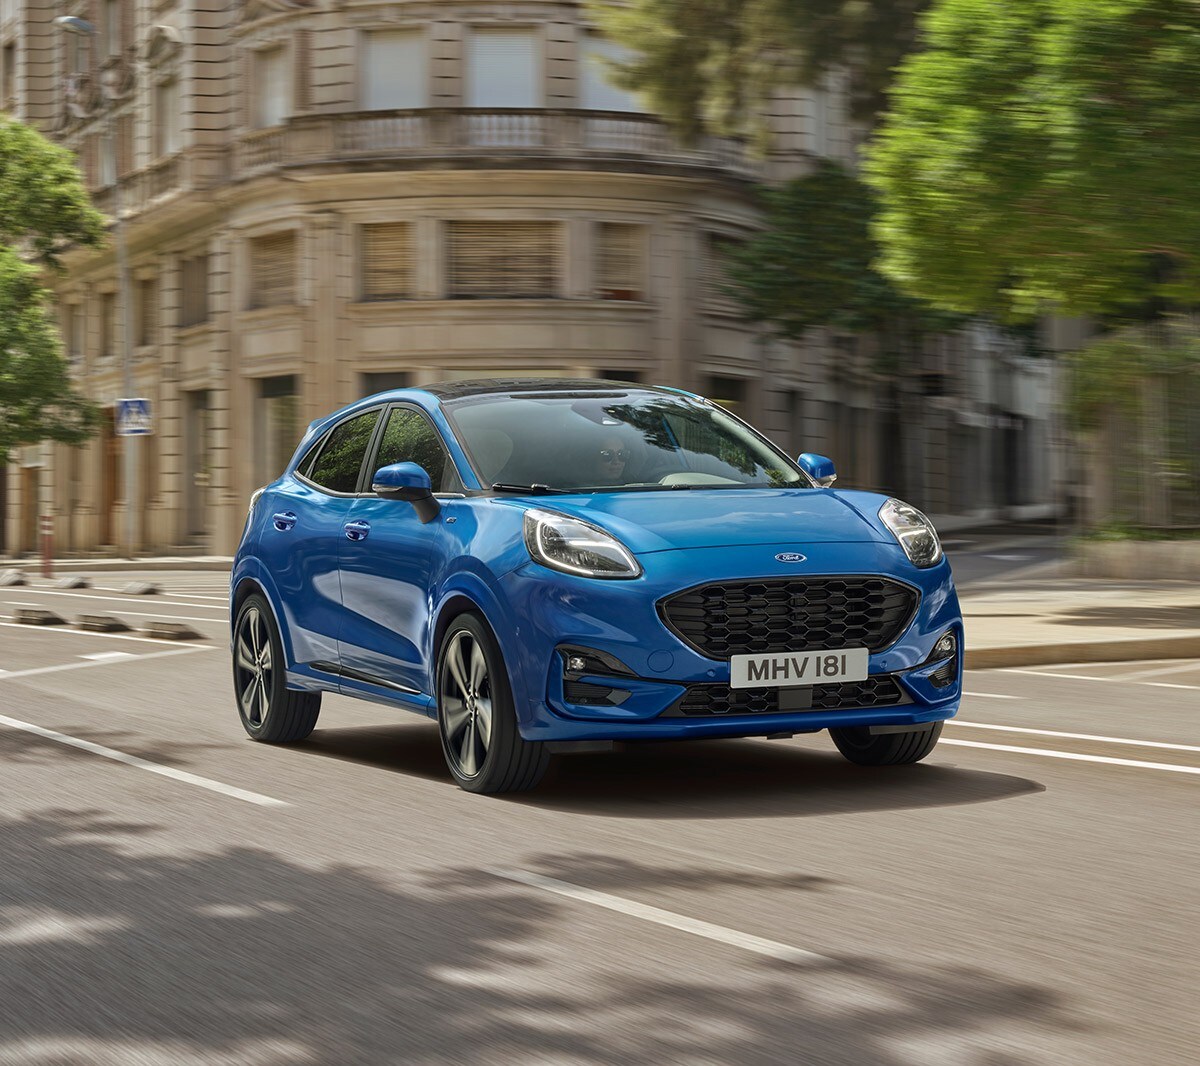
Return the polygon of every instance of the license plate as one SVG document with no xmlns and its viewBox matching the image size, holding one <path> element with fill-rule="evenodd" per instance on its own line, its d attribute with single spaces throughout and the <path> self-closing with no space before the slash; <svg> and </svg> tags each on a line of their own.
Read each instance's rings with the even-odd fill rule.
<svg viewBox="0 0 1200 1066">
<path fill-rule="evenodd" d="M 847 681 L 861 681 L 868 677 L 868 650 L 863 647 L 837 650 L 753 655 L 735 655 L 731 657 L 731 688 L 787 687 L 826 684 Z"/>
</svg>

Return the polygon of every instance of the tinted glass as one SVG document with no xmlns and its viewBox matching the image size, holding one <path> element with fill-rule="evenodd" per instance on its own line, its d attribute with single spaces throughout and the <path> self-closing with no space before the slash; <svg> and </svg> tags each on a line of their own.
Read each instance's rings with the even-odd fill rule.
<svg viewBox="0 0 1200 1066">
<path fill-rule="evenodd" d="M 809 487 L 809 482 L 781 452 L 715 405 L 693 399 L 638 391 L 614 392 L 610 394 L 558 396 L 492 397 L 450 404 L 449 415 L 485 483 L 540 484 L 568 490 L 601 491 L 667 488 Z"/>
<path fill-rule="evenodd" d="M 395 407 L 391 412 L 382 437 L 375 465 L 375 469 L 401 462 L 412 462 L 422 467 L 429 474 L 434 492 L 460 491 L 461 484 L 439 436 L 430 422 L 416 410 Z"/>
<path fill-rule="evenodd" d="M 359 474 L 373 432 L 379 416 L 379 410 L 372 410 L 349 420 L 336 427 L 328 436 L 309 475 L 310 479 L 321 487 L 337 492 L 352 493 L 356 491 Z"/>
</svg>

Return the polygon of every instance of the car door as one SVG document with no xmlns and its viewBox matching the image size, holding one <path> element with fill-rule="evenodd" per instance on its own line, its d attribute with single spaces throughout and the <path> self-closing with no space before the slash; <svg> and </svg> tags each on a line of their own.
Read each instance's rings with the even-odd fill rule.
<svg viewBox="0 0 1200 1066">
<path fill-rule="evenodd" d="M 342 608 L 337 556 L 366 456 L 383 408 L 377 407 L 350 417 L 331 429 L 306 455 L 292 476 L 282 480 L 264 501 L 269 509 L 261 531 L 259 553 L 272 574 L 279 594 L 295 664 L 321 663 L 335 665 L 338 660 L 337 638 Z"/>
<path fill-rule="evenodd" d="M 431 618 L 431 586 L 438 573 L 443 522 L 422 523 L 411 503 L 365 495 L 354 501 L 340 551 L 343 624 L 339 639 L 343 684 L 357 682 L 430 694 L 430 666 L 423 660 Z M 430 474 L 434 493 L 459 492 L 462 487 L 457 472 L 434 425 L 422 411 L 409 405 L 395 405 L 388 410 L 375 455 L 368 467 L 367 488 L 371 472 L 398 462 L 416 462 Z"/>
</svg>

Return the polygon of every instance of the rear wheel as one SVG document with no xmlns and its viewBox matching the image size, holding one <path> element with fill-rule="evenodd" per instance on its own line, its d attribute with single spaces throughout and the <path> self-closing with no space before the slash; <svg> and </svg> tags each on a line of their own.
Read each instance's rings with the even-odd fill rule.
<svg viewBox="0 0 1200 1066">
<path fill-rule="evenodd" d="M 904 732 L 871 734 L 869 727 L 830 728 L 829 732 L 835 744 L 846 759 L 860 765 L 877 766 L 915 763 L 926 757 L 934 748 L 942 732 L 943 723 L 939 721 L 927 726 Z"/>
<path fill-rule="evenodd" d="M 243 727 L 251 738 L 262 742 L 280 744 L 294 743 L 308 737 L 316 725 L 321 705 L 321 694 L 287 689 L 281 640 L 270 606 L 262 595 L 256 593 L 248 596 L 239 610 L 234 630 L 233 674 L 239 714 Z"/>
<path fill-rule="evenodd" d="M 468 613 L 454 618 L 443 640 L 439 654 L 437 675 L 438 719 L 444 756 L 453 777 L 464 790 L 480 793 L 497 793 L 532 789 L 542 778 L 550 760 L 542 743 L 523 740 L 519 734 L 511 690 L 499 644 L 481 617 Z"/>
</svg>

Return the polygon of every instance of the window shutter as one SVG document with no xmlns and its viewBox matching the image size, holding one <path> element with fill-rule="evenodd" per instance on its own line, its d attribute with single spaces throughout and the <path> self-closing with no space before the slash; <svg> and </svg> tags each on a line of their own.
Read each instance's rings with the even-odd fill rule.
<svg viewBox="0 0 1200 1066">
<path fill-rule="evenodd" d="M 365 224 L 361 229 L 362 295 L 363 301 L 380 301 L 410 298 L 413 294 L 413 271 L 410 227 L 408 223 Z"/>
<path fill-rule="evenodd" d="M 644 228 L 639 225 L 603 222 L 599 224 L 596 271 L 596 293 L 599 298 L 610 300 L 640 300 L 644 296 L 643 266 Z"/>
<path fill-rule="evenodd" d="M 295 234 L 289 231 L 256 238 L 251 243 L 251 309 L 293 304 L 295 300 L 295 273 L 296 241 Z"/>
<path fill-rule="evenodd" d="M 449 227 L 449 294 L 451 298 L 551 298 L 557 296 L 558 256 L 558 225 L 547 222 L 450 222 Z"/>
<path fill-rule="evenodd" d="M 467 57 L 467 94 L 466 106 L 480 108 L 534 108 L 542 106 L 541 75 L 533 32 L 506 30 L 476 30 L 469 35 Z"/>
<path fill-rule="evenodd" d="M 703 266 L 703 297 L 706 302 L 727 307 L 732 306 L 735 301 L 725 290 L 731 283 L 727 268 L 731 253 L 743 244 L 736 238 L 718 234 L 709 234 L 707 238 Z"/>
<path fill-rule="evenodd" d="M 365 36 L 363 61 L 362 106 L 367 110 L 424 108 L 428 104 L 426 44 L 424 34 L 408 31 L 389 30 L 369 33 Z"/>
</svg>

